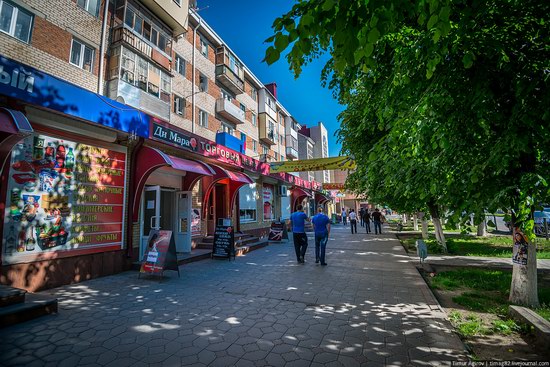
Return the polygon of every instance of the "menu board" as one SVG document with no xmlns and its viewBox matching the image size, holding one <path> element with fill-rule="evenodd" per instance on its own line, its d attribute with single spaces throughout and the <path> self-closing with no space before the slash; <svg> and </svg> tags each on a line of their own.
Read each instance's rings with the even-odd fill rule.
<svg viewBox="0 0 550 367">
<path fill-rule="evenodd" d="M 234 238 L 234 234 L 233 227 L 229 226 L 217 225 L 215 230 L 212 257 L 221 257 L 230 258 L 231 256 L 235 257 Z"/>
<path fill-rule="evenodd" d="M 148 245 L 143 257 L 140 273 L 147 273 L 151 274 L 162 275 L 164 270 L 177 270 L 179 275 L 179 269 L 177 263 L 177 258 L 175 244 L 172 234 L 172 231 L 166 230 L 151 230 L 149 234 Z"/>
<path fill-rule="evenodd" d="M 12 150 L 9 173 L 5 215 L 2 263 L 7 264 L 26 262 L 56 256 L 70 256 L 70 253 L 82 253 L 122 249 L 125 186 L 126 150 L 122 147 L 108 149 L 44 135 L 34 134 L 19 142 Z"/>
</svg>

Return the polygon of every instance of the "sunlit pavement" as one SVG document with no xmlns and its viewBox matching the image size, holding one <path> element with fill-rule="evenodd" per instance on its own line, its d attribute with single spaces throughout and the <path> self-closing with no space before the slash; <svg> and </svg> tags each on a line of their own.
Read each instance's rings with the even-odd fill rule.
<svg viewBox="0 0 550 367">
<path fill-rule="evenodd" d="M 162 282 L 151 279 L 138 279 L 136 272 L 130 272 L 51 290 L 61 300 L 59 313 L 0 330 L 0 365 L 37 366 L 140 366 L 151 365 L 174 366 L 186 365 L 205 366 L 368 366 L 443 365 L 447 361 L 466 358 L 463 345 L 450 328 L 432 295 L 397 240 L 391 235 L 368 235 L 359 227 L 360 234 L 351 235 L 348 227 L 334 227 L 327 249 L 327 267 L 322 267 L 314 263 L 314 246 L 311 236 L 305 265 L 297 264 L 292 243 L 273 244 L 230 262 L 226 260 L 208 260 L 181 266 L 181 278 L 171 271 Z"/>
</svg>

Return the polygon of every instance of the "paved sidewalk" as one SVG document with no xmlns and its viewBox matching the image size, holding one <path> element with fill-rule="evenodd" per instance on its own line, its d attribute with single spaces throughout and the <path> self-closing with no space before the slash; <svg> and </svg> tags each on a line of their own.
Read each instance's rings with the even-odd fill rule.
<svg viewBox="0 0 550 367">
<path fill-rule="evenodd" d="M 446 361 L 466 358 L 463 346 L 450 327 L 428 288 L 398 241 L 390 234 L 379 236 L 349 233 L 349 228 L 335 227 L 328 245 L 327 268 L 315 264 L 311 238 L 305 265 L 297 265 L 292 243 L 274 244 L 231 261 L 207 260 L 182 266 L 180 279 L 173 271 L 161 282 L 149 279 L 139 279 L 134 271 L 51 290 L 60 300 L 60 313 L 0 330 L 0 365 L 37 366 L 144 366 L 148 365 L 177 366 L 183 365 L 206 366 L 403 366 L 442 365 Z"/>
</svg>

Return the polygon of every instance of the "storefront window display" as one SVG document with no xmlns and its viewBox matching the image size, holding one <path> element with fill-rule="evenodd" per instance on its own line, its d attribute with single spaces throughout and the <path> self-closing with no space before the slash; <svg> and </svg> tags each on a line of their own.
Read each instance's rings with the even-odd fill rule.
<svg viewBox="0 0 550 367">
<path fill-rule="evenodd" d="M 264 184 L 263 187 L 262 194 L 263 204 L 264 216 L 264 220 L 268 221 L 274 219 L 274 210 L 273 205 L 274 193 L 273 195 L 274 190 L 274 186 L 266 184 Z"/>
<path fill-rule="evenodd" d="M 239 190 L 239 201 L 240 223 L 257 222 L 257 209 L 258 195 L 256 185 L 255 183 L 242 186 Z"/>
<path fill-rule="evenodd" d="M 55 254 L 56 257 L 122 248 L 123 221 L 125 194 L 125 177 L 126 155 L 124 148 L 108 149 L 44 135 L 35 134 L 19 142 L 12 151 L 6 202 L 2 263 L 7 264 L 25 262 L 49 258 Z"/>
</svg>

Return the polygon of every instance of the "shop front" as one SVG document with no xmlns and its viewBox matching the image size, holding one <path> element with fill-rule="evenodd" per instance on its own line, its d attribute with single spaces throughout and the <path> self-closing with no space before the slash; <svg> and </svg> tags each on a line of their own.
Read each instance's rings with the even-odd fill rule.
<svg viewBox="0 0 550 367">
<path fill-rule="evenodd" d="M 0 56 L 0 68 L 2 88 L 0 94 L 0 163 L 0 234 L 2 239 L 0 283 L 33 291 L 119 272 L 129 267 L 124 246 L 129 170 L 129 156 L 131 149 L 128 136 L 143 134 L 142 127 L 149 117 L 136 110 L 113 101 L 107 101 L 102 97 L 37 70 Z"/>
</svg>

